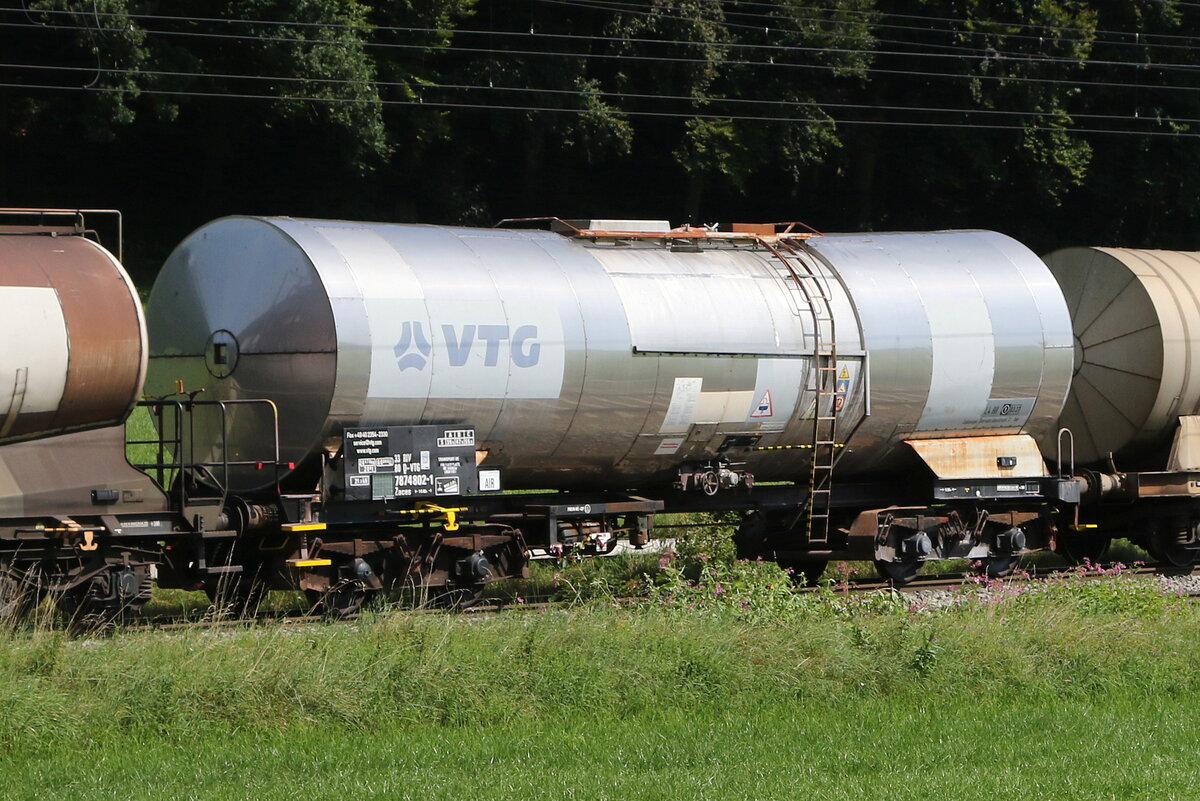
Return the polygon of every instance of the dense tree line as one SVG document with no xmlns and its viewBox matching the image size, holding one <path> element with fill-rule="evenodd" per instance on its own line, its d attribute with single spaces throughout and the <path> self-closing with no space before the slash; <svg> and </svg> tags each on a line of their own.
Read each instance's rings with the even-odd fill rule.
<svg viewBox="0 0 1200 801">
<path fill-rule="evenodd" d="M 0 11 L 0 180 L 6 205 L 119 206 L 130 214 L 131 261 L 144 275 L 188 229 L 216 215 L 244 212 L 483 224 L 505 217 L 537 215 L 668 218 L 675 222 L 802 220 L 829 230 L 982 226 L 1006 231 L 1038 248 L 1084 243 L 1200 248 L 1196 184 L 1200 179 L 1200 60 L 1191 42 L 1200 29 L 1200 7 L 1175 0 L 655 0 L 223 0 L 26 0 Z"/>
</svg>

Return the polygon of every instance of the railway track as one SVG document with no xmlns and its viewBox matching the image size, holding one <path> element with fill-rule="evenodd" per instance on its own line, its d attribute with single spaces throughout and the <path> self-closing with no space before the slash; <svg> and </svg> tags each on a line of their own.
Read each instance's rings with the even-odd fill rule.
<svg viewBox="0 0 1200 801">
<path fill-rule="evenodd" d="M 886 590 L 893 590 L 903 593 L 913 593 L 930 590 L 953 589 L 969 586 L 982 587 L 997 583 L 1024 583 L 1053 577 L 1084 580 L 1097 580 L 1120 575 L 1137 575 L 1144 576 L 1167 575 L 1154 566 L 1141 566 L 1134 568 L 1122 568 L 1114 572 L 1115 566 L 1102 566 L 1082 572 L 1072 568 L 1056 567 L 1033 567 L 1019 571 L 1014 575 L 999 579 L 988 579 L 972 572 L 953 572 L 923 576 L 909 584 L 897 586 L 885 580 L 872 578 L 850 579 L 836 587 L 855 592 L 868 592 Z M 805 591 L 814 591 L 814 588 L 805 588 Z"/>
<path fill-rule="evenodd" d="M 851 579 L 831 585 L 834 592 L 848 594 L 892 592 L 915 596 L 973 588 L 983 591 L 1003 585 L 1024 584 L 1052 579 L 1063 581 L 1099 581 L 1121 576 L 1132 576 L 1173 578 L 1154 566 L 1119 568 L 1115 566 L 1098 566 L 1087 571 L 1058 567 L 1042 567 L 1019 571 L 1016 575 L 1001 579 L 985 579 L 971 572 L 953 572 L 927 575 L 905 586 L 894 586 L 886 581 L 871 579 Z M 293 626 L 355 621 L 363 616 L 358 613 L 335 618 L 311 613 L 307 608 L 265 612 L 246 617 L 215 617 L 211 611 L 202 614 L 158 615 L 122 625 L 122 631 L 168 631 L 198 628 L 234 629 L 260 625 Z M 483 598 L 469 606 L 458 609 L 419 607 L 408 610 L 413 614 L 438 615 L 485 616 L 516 612 L 539 612 L 570 607 L 576 602 L 555 600 L 548 597 Z M 1181 596 L 1200 599 L 1200 581 L 1193 586 L 1181 589 Z M 614 603 L 633 605 L 645 600 L 637 596 L 611 598 Z M 819 588 L 799 588 L 799 592 L 819 592 Z"/>
</svg>

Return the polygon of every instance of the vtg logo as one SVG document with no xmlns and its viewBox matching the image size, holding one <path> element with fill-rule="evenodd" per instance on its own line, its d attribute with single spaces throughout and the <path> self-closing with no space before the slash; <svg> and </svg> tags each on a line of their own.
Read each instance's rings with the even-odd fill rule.
<svg viewBox="0 0 1200 801">
<path fill-rule="evenodd" d="M 457 326 L 447 324 L 441 326 L 442 340 L 450 367 L 466 366 L 472 353 L 483 343 L 483 366 L 494 367 L 499 364 L 501 345 L 507 343 L 510 360 L 515 367 L 527 368 L 539 364 L 541 345 L 537 340 L 539 328 L 535 325 L 522 325 L 511 331 L 508 325 L 478 325 L 472 324 Z M 431 357 L 433 347 L 419 320 L 402 323 L 401 335 L 393 350 L 400 370 L 423 370 Z"/>
</svg>

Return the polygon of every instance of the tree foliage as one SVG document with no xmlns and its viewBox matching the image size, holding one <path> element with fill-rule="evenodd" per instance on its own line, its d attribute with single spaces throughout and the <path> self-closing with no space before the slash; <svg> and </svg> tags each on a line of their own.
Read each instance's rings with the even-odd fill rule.
<svg viewBox="0 0 1200 801">
<path fill-rule="evenodd" d="M 698 223 L 720 218 L 802 219 L 833 229 L 976 225 L 999 228 L 1040 247 L 1073 243 L 1200 247 L 1192 222 L 1200 212 L 1199 92 L 1191 81 L 1200 59 L 1191 43 L 1200 28 L 1197 6 L 1172 0 L 794 0 L 654 0 L 636 4 L 609 0 L 174 0 L 30 0 L 0 13 L 0 175 L 7 176 L 9 204 L 123 206 L 153 227 L 148 253 L 210 216 L 237 211 L 485 223 L 506 215 L 651 216 Z"/>
</svg>

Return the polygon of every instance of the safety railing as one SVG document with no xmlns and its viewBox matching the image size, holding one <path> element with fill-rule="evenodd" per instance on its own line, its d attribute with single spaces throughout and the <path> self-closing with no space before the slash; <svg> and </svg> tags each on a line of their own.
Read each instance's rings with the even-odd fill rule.
<svg viewBox="0 0 1200 801">
<path fill-rule="evenodd" d="M 271 481 L 277 494 L 282 470 L 294 468 L 293 464 L 284 464 L 280 459 L 279 416 L 277 404 L 267 399 L 198 400 L 184 397 L 147 399 L 139 402 L 137 406 L 147 408 L 159 435 L 149 439 L 126 438 L 127 447 L 134 453 L 140 447 L 151 446 L 156 458 L 152 461 L 130 460 L 131 464 L 149 475 L 184 508 L 193 500 L 200 497 L 225 499 L 232 472 L 238 469 L 272 470 Z M 242 408 L 262 408 L 270 419 L 262 422 L 270 431 L 271 453 L 259 458 L 231 458 L 230 425 L 232 411 Z M 207 409 L 217 414 L 216 422 L 197 420 Z"/>
</svg>

